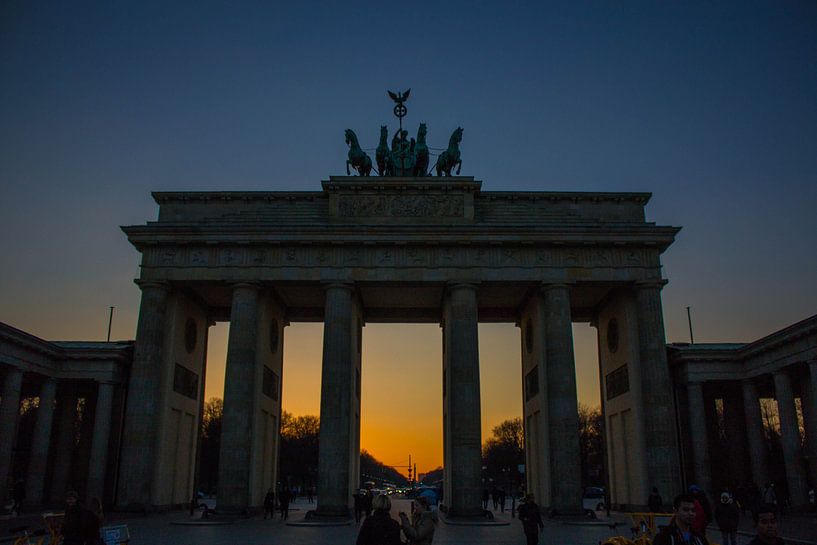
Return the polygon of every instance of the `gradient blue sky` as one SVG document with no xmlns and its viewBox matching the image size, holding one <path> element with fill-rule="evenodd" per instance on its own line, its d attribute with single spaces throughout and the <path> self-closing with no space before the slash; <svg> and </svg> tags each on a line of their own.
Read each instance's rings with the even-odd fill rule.
<svg viewBox="0 0 817 545">
<path fill-rule="evenodd" d="M 117 306 L 113 338 L 133 338 L 138 308 L 138 256 L 117 226 L 155 219 L 157 211 L 150 190 L 320 190 L 319 180 L 344 172 L 343 129 L 354 128 L 365 147 L 375 147 L 380 124 L 395 125 L 386 91 L 413 88 L 406 123 L 413 133 L 420 122 L 428 123 L 430 146 L 443 147 L 455 126 L 464 126 L 462 174 L 484 180 L 483 190 L 651 191 L 648 219 L 684 228 L 665 256 L 664 308 L 668 341 L 688 341 L 685 306 L 692 306 L 697 341 L 749 341 L 817 312 L 817 5 L 814 1 L 650 2 L 608 0 L 593 2 L 242 2 L 2 2 L 0 15 L 0 320 L 48 339 L 104 339 L 109 304 Z M 577 336 L 577 364 L 592 370 L 592 330 Z M 292 335 L 295 351 L 298 335 L 313 343 L 307 326 Z M 518 344 L 517 333 L 501 328 L 504 341 Z M 223 346 L 225 327 L 213 333 L 214 345 Z M 583 399 L 590 401 L 599 386 L 588 383 Z M 412 335 L 383 329 L 375 335 Z M 521 411 L 517 399 L 509 413 Z"/>
</svg>

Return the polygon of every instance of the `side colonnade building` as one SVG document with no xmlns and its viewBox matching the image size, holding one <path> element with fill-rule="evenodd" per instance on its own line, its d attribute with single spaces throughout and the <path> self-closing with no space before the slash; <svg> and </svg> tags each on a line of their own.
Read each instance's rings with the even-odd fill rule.
<svg viewBox="0 0 817 545">
<path fill-rule="evenodd" d="M 713 493 L 728 489 L 735 490 L 738 486 L 763 488 L 770 483 L 776 483 L 779 502 L 787 499 L 793 508 L 802 508 L 808 504 L 808 492 L 817 486 L 817 314 L 751 343 L 711 344 L 668 344 L 669 359 L 676 387 L 686 481 Z M 767 440 L 770 432 L 779 436 L 779 443 Z"/>
</svg>

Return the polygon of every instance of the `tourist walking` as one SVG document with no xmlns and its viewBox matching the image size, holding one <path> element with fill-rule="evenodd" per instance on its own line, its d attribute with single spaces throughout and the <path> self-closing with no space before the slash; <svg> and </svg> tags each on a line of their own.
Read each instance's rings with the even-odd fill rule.
<svg viewBox="0 0 817 545">
<path fill-rule="evenodd" d="M 400 545 L 400 524 L 390 516 L 391 502 L 387 495 L 382 494 L 374 498 L 372 503 L 374 511 L 372 515 L 366 517 L 361 527 L 357 538 L 356 545 Z"/>
<path fill-rule="evenodd" d="M 290 500 L 290 491 L 285 487 L 280 490 L 279 496 L 280 520 L 288 520 L 288 515 Z"/>
<path fill-rule="evenodd" d="M 756 537 L 747 545 L 785 545 L 784 540 L 778 536 L 777 506 L 770 504 L 762 504 L 758 509 L 753 518 L 756 532 Z"/>
<path fill-rule="evenodd" d="M 96 515 L 90 510 L 81 505 L 78 500 L 78 494 L 74 491 L 69 491 L 66 495 L 66 508 L 62 526 L 62 530 L 63 538 L 62 545 L 99 545 L 103 542 L 100 537 L 100 530 L 99 521 Z"/>
<path fill-rule="evenodd" d="M 655 513 L 661 512 L 663 504 L 663 500 L 658 491 L 657 487 L 653 487 L 651 493 L 648 498 L 648 505 L 650 512 Z"/>
<path fill-rule="evenodd" d="M 690 494 L 683 494 L 676 497 L 673 502 L 674 510 L 674 515 L 669 525 L 662 528 L 653 540 L 652 545 L 709 545 L 706 537 L 698 533 L 693 529 L 692 525 L 696 515 L 696 499 Z"/>
<path fill-rule="evenodd" d="M 539 506 L 535 503 L 535 499 L 533 493 L 527 493 L 523 502 L 518 509 L 517 516 L 522 523 L 524 532 L 527 540 L 527 545 L 537 545 L 539 534 L 544 528 Z"/>
<path fill-rule="evenodd" d="M 12 493 L 13 501 L 13 505 L 11 510 L 18 516 L 21 514 L 22 505 L 25 499 L 26 494 L 25 487 L 25 483 L 23 479 L 18 479 L 14 484 Z"/>
<path fill-rule="evenodd" d="M 365 506 L 365 500 L 366 490 L 360 489 L 357 493 L 353 494 L 353 503 L 355 515 L 355 522 L 359 524 L 364 515 L 366 509 Z"/>
<path fill-rule="evenodd" d="M 436 512 L 430 511 L 428 502 L 426 498 L 421 496 L 416 498 L 413 502 L 413 513 L 410 521 L 405 513 L 400 512 L 401 526 L 404 534 L 407 538 L 410 545 L 431 545 L 436 527 L 437 520 L 437 516 Z"/>
<path fill-rule="evenodd" d="M 720 495 L 720 502 L 715 509 L 715 520 L 722 533 L 723 539 L 723 545 L 737 545 L 737 531 L 739 523 L 740 511 L 738 507 L 729 493 L 725 491 Z"/>
<path fill-rule="evenodd" d="M 270 518 L 274 518 L 275 504 L 275 495 L 274 491 L 272 487 L 270 487 L 264 498 L 264 519 Z"/>
<path fill-rule="evenodd" d="M 490 497 L 490 492 L 488 488 L 484 488 L 482 495 L 482 500 L 483 510 L 487 510 L 488 506 L 488 502 Z"/>
</svg>

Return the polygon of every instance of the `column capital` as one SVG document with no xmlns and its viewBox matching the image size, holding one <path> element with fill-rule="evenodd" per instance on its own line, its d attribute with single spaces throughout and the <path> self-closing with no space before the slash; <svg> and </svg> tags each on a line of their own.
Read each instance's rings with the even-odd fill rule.
<svg viewBox="0 0 817 545">
<path fill-rule="evenodd" d="M 569 289 L 576 283 L 572 282 L 564 281 L 566 282 L 542 282 L 538 288 L 544 293 L 548 291 L 559 289 Z"/>
<path fill-rule="evenodd" d="M 334 280 L 332 281 L 325 281 L 321 283 L 325 292 L 331 289 L 343 289 L 351 291 L 355 291 L 355 285 L 353 281 Z"/>
<path fill-rule="evenodd" d="M 456 290 L 463 289 L 476 290 L 481 282 L 478 281 L 449 281 L 446 285 L 445 292 L 450 292 Z"/>
<path fill-rule="evenodd" d="M 261 290 L 261 283 L 252 281 L 241 281 L 243 282 L 238 282 L 230 284 L 231 289 L 234 291 L 238 289 L 247 289 L 257 291 Z"/>
<path fill-rule="evenodd" d="M 169 292 L 171 288 L 170 283 L 166 281 L 157 280 L 153 280 L 135 279 L 134 282 L 143 292 L 147 289 L 157 289 Z"/>
<path fill-rule="evenodd" d="M 637 290 L 650 289 L 656 289 L 661 290 L 669 281 L 665 279 L 657 278 L 655 279 L 649 279 L 639 280 L 634 283 L 634 285 Z"/>
</svg>

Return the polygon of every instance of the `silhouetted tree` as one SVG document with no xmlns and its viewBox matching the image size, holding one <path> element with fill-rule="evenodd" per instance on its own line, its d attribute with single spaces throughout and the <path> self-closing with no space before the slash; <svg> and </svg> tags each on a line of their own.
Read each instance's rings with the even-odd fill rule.
<svg viewBox="0 0 817 545">
<path fill-rule="evenodd" d="M 362 487 L 366 481 L 374 481 L 378 487 L 382 487 L 384 482 L 392 483 L 397 486 L 406 486 L 408 483 L 406 477 L 401 474 L 395 469 L 382 463 L 364 449 L 360 455 L 360 466 L 361 482 L 358 484 Z"/>
<path fill-rule="evenodd" d="M 521 418 L 514 418 L 502 422 L 493 428 L 492 435 L 483 445 L 483 464 L 486 468 L 485 472 L 486 486 L 492 483 L 507 489 L 510 485 L 515 488 L 523 478 L 518 472 L 518 466 L 525 463 L 524 444 L 524 432 Z"/>
<path fill-rule="evenodd" d="M 215 492 L 218 481 L 218 470 L 223 411 L 223 402 L 221 398 L 213 397 L 205 402 L 202 418 L 202 434 L 199 473 L 199 489 L 209 492 Z"/>
<path fill-rule="evenodd" d="M 315 485 L 318 465 L 318 447 L 320 422 L 318 417 L 313 415 L 295 416 L 283 410 L 281 418 L 281 428 L 280 457 L 278 474 L 280 482 L 290 486 L 299 485 L 303 488 Z"/>
<path fill-rule="evenodd" d="M 581 466 L 582 486 L 604 486 L 603 465 L 603 417 L 599 407 L 590 407 L 580 403 L 578 407 L 579 425 L 579 443 Z"/>
</svg>

